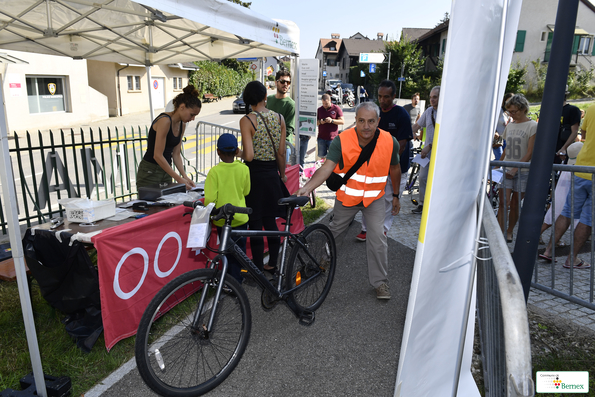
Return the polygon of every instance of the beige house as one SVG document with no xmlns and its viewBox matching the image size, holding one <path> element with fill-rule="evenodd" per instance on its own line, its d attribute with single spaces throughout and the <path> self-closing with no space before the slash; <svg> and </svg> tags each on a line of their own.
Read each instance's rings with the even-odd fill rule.
<svg viewBox="0 0 595 397">
<path fill-rule="evenodd" d="M 192 64 L 182 64 L 160 65 L 151 67 L 151 77 L 150 88 L 147 79 L 147 69 L 141 65 L 130 65 L 88 60 L 76 60 L 66 57 L 12 51 L 0 52 L 0 74 L 6 106 L 7 121 L 9 133 L 75 127 L 95 121 L 132 113 L 145 112 L 149 110 L 149 95 L 152 95 L 153 107 L 157 111 L 164 108 L 188 83 L 188 71 L 197 68 Z"/>
<path fill-rule="evenodd" d="M 109 115 L 111 117 L 124 115 L 132 113 L 144 112 L 149 110 L 149 95 L 152 95 L 153 109 L 162 109 L 189 83 L 188 76 L 188 71 L 197 69 L 197 67 L 189 63 L 165 65 L 158 65 L 151 67 L 151 81 L 150 90 L 147 78 L 147 71 L 146 66 L 87 60 L 89 80 L 89 85 L 105 95 L 108 101 Z"/>
<path fill-rule="evenodd" d="M 12 51 L 6 51 L 0 64 L 0 70 L 3 94 L 5 101 L 8 129 L 9 133 L 28 131 L 32 133 L 42 129 L 75 126 L 102 119 L 108 118 L 108 102 L 106 96 L 88 85 L 87 64 L 86 60 L 74 60 L 70 58 Z"/>
</svg>

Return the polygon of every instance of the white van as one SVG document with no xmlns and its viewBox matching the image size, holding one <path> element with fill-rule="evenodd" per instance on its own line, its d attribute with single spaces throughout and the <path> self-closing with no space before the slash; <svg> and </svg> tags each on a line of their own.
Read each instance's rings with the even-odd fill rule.
<svg viewBox="0 0 595 397">
<path fill-rule="evenodd" d="M 324 90 L 325 92 L 331 89 L 331 88 L 334 89 L 338 83 L 341 83 L 342 85 L 342 80 L 338 79 L 327 79 L 325 83 L 325 88 Z"/>
</svg>

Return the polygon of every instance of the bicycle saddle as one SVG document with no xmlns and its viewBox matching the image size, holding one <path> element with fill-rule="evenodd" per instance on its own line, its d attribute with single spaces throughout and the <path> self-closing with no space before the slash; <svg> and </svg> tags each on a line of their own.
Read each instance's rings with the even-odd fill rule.
<svg viewBox="0 0 595 397">
<path fill-rule="evenodd" d="M 290 196 L 288 197 L 279 199 L 278 204 L 280 205 L 284 205 L 303 206 L 310 201 L 308 196 Z"/>
</svg>

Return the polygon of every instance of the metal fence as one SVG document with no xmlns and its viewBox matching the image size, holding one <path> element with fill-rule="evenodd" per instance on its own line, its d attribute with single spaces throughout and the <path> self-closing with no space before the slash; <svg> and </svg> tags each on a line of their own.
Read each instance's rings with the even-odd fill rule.
<svg viewBox="0 0 595 397">
<path fill-rule="evenodd" d="M 535 391 L 532 375 L 530 339 L 528 320 L 523 290 L 513 261 L 495 216 L 486 200 L 482 224 L 481 246 L 478 251 L 477 284 L 477 307 L 481 347 L 485 396 L 533 396 Z"/>
<path fill-rule="evenodd" d="M 15 133 L 10 146 L 10 151 L 15 179 L 20 222 L 30 228 L 34 224 L 43 223 L 56 216 L 64 216 L 63 209 L 58 203 L 60 199 L 70 197 L 87 197 L 97 200 L 113 198 L 117 201 L 125 201 L 136 197 L 137 192 L 135 180 L 137 168 L 147 148 L 148 126 L 134 128 L 76 129 L 32 133 L 28 132 L 21 136 Z M 195 180 L 204 179 L 209 169 L 216 165 L 219 161 L 216 151 L 216 142 L 219 135 L 228 132 L 240 137 L 240 130 L 204 122 L 199 122 L 193 135 L 189 130 L 184 138 L 182 154 L 186 173 Z M 0 221 L 3 235 L 7 233 L 7 225 L 3 209 L 0 213 Z"/>
<path fill-rule="evenodd" d="M 595 275 L 593 265 L 588 271 L 575 269 L 572 265 L 568 270 L 560 265 L 566 260 L 566 255 L 558 257 L 560 261 L 556 262 L 556 244 L 552 245 L 552 262 L 548 263 L 536 258 L 536 263 L 531 286 L 578 304 L 595 310 L 594 297 L 594 285 Z M 551 188 L 547 206 L 544 209 L 544 215 L 550 206 L 552 211 L 552 225 L 547 232 L 542 233 L 542 237 L 545 242 L 551 239 L 553 241 L 556 230 L 555 221 L 560 214 L 556 212 L 556 200 L 562 200 L 566 201 L 566 197 L 560 195 L 556 198 L 555 190 L 563 172 L 571 173 L 565 177 L 570 177 L 570 188 L 569 193 L 571 209 L 570 228 L 562 237 L 560 241 L 568 247 L 570 252 L 574 251 L 575 218 L 574 213 L 574 174 L 578 172 L 591 174 L 592 181 L 595 175 L 595 167 L 571 165 L 562 165 L 554 164 L 550 181 Z M 496 184 L 490 179 L 488 187 L 488 192 L 495 211 L 498 212 L 499 208 L 509 208 L 510 203 L 506 203 L 506 197 L 500 197 Z M 585 256 L 590 255 L 589 263 L 595 264 L 595 231 L 592 227 L 590 239 L 583 247 L 580 255 Z M 529 169 L 530 163 L 493 161 L 491 165 L 497 167 L 517 167 L 521 169 Z M 508 226 L 508 221 L 507 211 L 503 214 L 498 214 L 504 218 L 504 231 Z M 518 207 L 522 212 L 522 196 L 518 195 Z M 595 218 L 595 207 L 591 205 L 591 219 Z M 592 187 L 591 196 L 595 195 L 595 183 Z M 567 248 L 558 248 L 558 252 L 562 251 L 566 254 Z"/>
</svg>

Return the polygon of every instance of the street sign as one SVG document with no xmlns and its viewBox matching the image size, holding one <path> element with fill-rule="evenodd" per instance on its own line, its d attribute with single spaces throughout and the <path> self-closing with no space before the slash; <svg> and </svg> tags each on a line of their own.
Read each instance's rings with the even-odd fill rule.
<svg viewBox="0 0 595 397">
<path fill-rule="evenodd" d="M 398 80 L 400 82 L 404 82 L 405 80 L 405 78 L 403 77 L 399 77 Z"/>
<path fill-rule="evenodd" d="M 385 54 L 383 53 L 360 53 L 359 56 L 359 63 L 384 63 L 385 61 Z"/>
<path fill-rule="evenodd" d="M 376 64 L 372 63 L 369 66 L 369 73 L 375 73 L 376 69 Z"/>
<path fill-rule="evenodd" d="M 362 69 L 360 72 L 360 77 L 365 77 L 365 73 Z"/>
<path fill-rule="evenodd" d="M 327 72 L 325 71 L 322 72 L 323 77 L 326 77 L 327 76 Z"/>
</svg>

